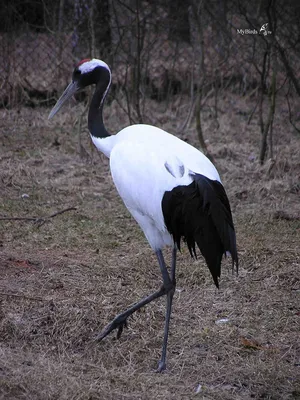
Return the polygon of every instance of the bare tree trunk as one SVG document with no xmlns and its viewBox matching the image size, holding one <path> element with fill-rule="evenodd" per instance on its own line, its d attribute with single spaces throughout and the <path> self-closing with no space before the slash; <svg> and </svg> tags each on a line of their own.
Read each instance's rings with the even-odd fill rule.
<svg viewBox="0 0 300 400">
<path fill-rule="evenodd" d="M 90 53 L 93 58 L 96 57 L 94 58 L 98 57 L 98 54 L 96 54 L 96 48 L 95 41 L 96 43 L 95 32 L 95 23 L 94 18 L 95 4 L 94 0 L 90 0 L 89 17 L 89 31 L 91 40 L 90 41 Z"/>
<path fill-rule="evenodd" d="M 61 34 L 64 20 L 64 0 L 60 0 L 59 7 L 59 12 L 58 29 L 58 33 Z"/>
<path fill-rule="evenodd" d="M 140 91 L 141 83 L 141 61 L 142 63 L 141 54 L 141 40 L 142 40 L 141 36 L 140 13 L 140 0 L 135 0 L 136 4 L 135 5 L 135 23 L 133 29 L 134 34 L 133 36 L 132 45 L 133 65 L 133 69 L 132 67 L 134 77 L 133 84 L 133 100 L 135 105 L 135 109 L 137 114 L 137 119 L 139 123 L 143 123 L 143 118 L 141 113 L 140 102 L 140 97 L 141 89 Z"/>
<path fill-rule="evenodd" d="M 300 97 L 300 86 L 299 81 L 296 77 L 291 66 L 287 58 L 284 50 L 276 40 L 276 42 L 278 51 L 279 51 L 281 58 L 282 61 L 285 67 L 287 74 L 289 78 L 292 82 L 299 97 Z"/>
<path fill-rule="evenodd" d="M 228 47 L 228 41 L 227 18 L 227 0 L 220 0 L 217 2 L 216 11 L 216 19 L 213 24 L 217 37 L 217 46 L 219 58 L 220 60 L 224 60 L 226 58 L 226 54 Z"/>
<path fill-rule="evenodd" d="M 82 144 L 82 137 L 81 139 L 83 119 L 86 114 L 91 100 L 92 94 L 92 89 L 90 86 L 87 90 L 87 97 L 86 104 L 79 116 L 77 121 L 78 127 L 77 125 L 78 148 L 78 152 L 81 159 L 89 159 L 90 155 Z M 89 17 L 88 21 L 90 40 L 89 42 L 90 46 L 90 54 L 93 58 L 99 57 L 97 53 L 96 45 L 95 22 L 95 0 L 90 0 L 89 9 Z M 91 144 L 90 149 L 92 153 L 96 150 Z"/>
<path fill-rule="evenodd" d="M 205 65 L 204 60 L 204 49 L 203 22 L 202 14 L 203 12 L 203 1 L 198 3 L 194 0 L 191 1 L 190 14 L 191 40 L 195 55 L 196 55 L 195 65 L 198 63 L 198 69 L 196 66 L 196 71 L 195 76 L 197 83 L 196 104 L 195 108 L 196 128 L 200 147 L 204 154 L 209 155 L 208 151 L 203 135 L 201 116 L 203 93 L 203 88 L 206 77 Z"/>
<path fill-rule="evenodd" d="M 143 118 L 141 108 L 141 94 L 142 72 L 142 57 L 143 39 L 144 31 L 142 25 L 142 15 L 141 0 L 129 0 L 125 2 L 121 1 L 109 0 L 111 24 L 111 29 L 112 45 L 114 49 L 117 49 L 115 59 L 117 63 L 125 64 L 127 81 L 126 79 L 124 90 L 126 95 L 127 105 L 127 109 L 132 108 L 134 109 L 136 116 L 135 120 L 130 110 L 130 122 L 136 122 L 143 123 Z"/>
<path fill-rule="evenodd" d="M 275 114 L 276 102 L 277 79 L 277 55 L 275 46 L 273 43 L 271 57 L 272 66 L 273 72 L 272 70 L 272 75 L 271 96 L 271 102 L 270 106 L 271 118 L 270 126 L 269 141 L 270 154 L 270 158 L 273 159 L 273 123 Z"/>
<path fill-rule="evenodd" d="M 58 30 L 57 34 L 59 45 L 58 50 L 57 69 L 57 82 L 60 82 L 61 74 L 62 57 L 63 51 L 63 37 L 62 37 L 64 18 L 64 4 L 65 0 L 60 0 L 59 5 L 58 27 Z"/>
<path fill-rule="evenodd" d="M 263 135 L 264 133 L 264 128 L 263 109 L 264 95 L 266 84 L 267 67 L 267 63 L 268 51 L 266 50 L 263 57 L 263 63 L 261 75 L 260 85 L 260 89 L 259 108 L 259 118 L 261 134 Z"/>
<path fill-rule="evenodd" d="M 272 71 L 271 84 L 269 94 L 269 111 L 267 121 L 264 127 L 262 134 L 260 153 L 259 159 L 261 164 L 263 164 L 266 158 L 268 146 L 268 137 L 269 135 L 270 158 L 273 158 L 273 145 L 272 147 L 273 142 L 272 138 L 273 128 L 273 122 L 275 113 L 276 99 L 276 79 L 277 67 L 276 52 L 273 44 L 270 51 L 271 53 Z"/>
<path fill-rule="evenodd" d="M 271 0 L 268 5 L 267 12 L 269 23 L 273 34 L 270 40 L 268 55 L 269 59 L 269 65 L 272 71 L 270 87 L 269 92 L 269 111 L 267 121 L 265 125 L 262 124 L 262 137 L 261 144 L 259 160 L 262 165 L 266 158 L 268 147 L 268 138 L 269 140 L 269 148 L 270 158 L 273 159 L 273 122 L 275 113 L 276 101 L 276 88 L 277 66 L 277 56 L 275 44 L 276 26 L 276 19 L 275 0 L 273 1 Z M 265 64 L 265 57 L 264 62 Z"/>
</svg>

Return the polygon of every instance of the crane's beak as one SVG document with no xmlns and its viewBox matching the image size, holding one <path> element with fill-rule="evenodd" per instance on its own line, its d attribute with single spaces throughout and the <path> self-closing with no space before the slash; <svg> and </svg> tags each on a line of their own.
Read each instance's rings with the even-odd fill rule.
<svg viewBox="0 0 300 400">
<path fill-rule="evenodd" d="M 75 93 L 75 92 L 79 90 L 80 88 L 77 82 L 71 82 L 67 87 L 51 111 L 48 117 L 48 119 L 51 119 L 60 109 L 66 101 L 72 97 Z"/>
</svg>

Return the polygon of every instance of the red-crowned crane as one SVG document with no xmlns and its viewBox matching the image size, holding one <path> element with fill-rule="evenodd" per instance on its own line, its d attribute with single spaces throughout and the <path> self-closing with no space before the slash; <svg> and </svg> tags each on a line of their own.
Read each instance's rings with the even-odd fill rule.
<svg viewBox="0 0 300 400">
<path fill-rule="evenodd" d="M 114 135 L 110 135 L 104 125 L 102 116 L 104 101 L 111 83 L 111 71 L 106 63 L 97 59 L 85 59 L 78 63 L 73 72 L 72 80 L 50 113 L 49 118 L 53 117 L 67 100 L 76 92 L 90 85 L 96 84 L 96 88 L 89 107 L 88 126 L 92 140 L 95 146 L 110 159 L 110 168 L 114 183 L 127 208 L 140 226 L 157 257 L 162 276 L 163 284 L 159 290 L 143 299 L 115 317 L 112 322 L 95 338 L 100 341 L 116 328 L 119 338 L 129 316 L 142 307 L 161 296 L 167 295 L 166 314 L 162 352 L 157 371 L 162 372 L 166 367 L 166 354 L 172 301 L 176 285 L 175 273 L 176 267 L 176 252 L 180 247 L 182 238 L 186 243 L 191 256 L 196 256 L 196 243 L 205 259 L 217 288 L 220 275 L 222 256 L 230 253 L 232 260 L 232 266 L 238 268 L 238 261 L 235 231 L 229 202 L 217 170 L 208 158 L 195 148 L 176 137 L 154 126 L 139 124 L 127 127 Z M 161 250 L 166 246 L 172 246 L 172 259 L 169 273 Z"/>
</svg>

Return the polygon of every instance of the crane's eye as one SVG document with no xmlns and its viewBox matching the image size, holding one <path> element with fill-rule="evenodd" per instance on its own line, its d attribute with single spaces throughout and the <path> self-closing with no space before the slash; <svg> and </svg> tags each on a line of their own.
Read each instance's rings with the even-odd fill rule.
<svg viewBox="0 0 300 400">
<path fill-rule="evenodd" d="M 75 79 L 79 77 L 81 74 L 81 72 L 79 68 L 75 68 L 73 72 L 73 78 L 75 78 Z"/>
</svg>

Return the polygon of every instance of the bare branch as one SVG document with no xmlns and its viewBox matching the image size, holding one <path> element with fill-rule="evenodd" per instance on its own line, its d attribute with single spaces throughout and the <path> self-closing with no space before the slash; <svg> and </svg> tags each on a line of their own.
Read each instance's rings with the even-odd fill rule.
<svg viewBox="0 0 300 400">
<path fill-rule="evenodd" d="M 44 299 L 40 297 L 34 297 L 21 294 L 11 293 L 4 292 L 0 292 L 0 296 L 13 297 L 17 297 L 23 299 L 34 301 L 45 301 L 49 302 L 49 300 L 48 299 Z"/>
<path fill-rule="evenodd" d="M 75 207 L 70 207 L 56 212 L 48 216 L 42 217 L 0 217 L 0 220 L 7 221 L 32 221 L 40 226 L 42 225 L 50 219 L 69 211 L 76 210 L 78 209 Z"/>
<path fill-rule="evenodd" d="M 289 121 L 296 131 L 296 132 L 300 134 L 300 128 L 298 128 L 295 124 L 292 119 L 292 115 L 289 99 L 288 94 L 287 92 L 286 97 L 288 107 L 289 115 Z"/>
</svg>

